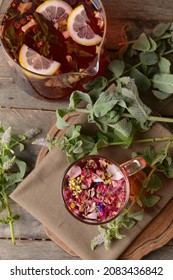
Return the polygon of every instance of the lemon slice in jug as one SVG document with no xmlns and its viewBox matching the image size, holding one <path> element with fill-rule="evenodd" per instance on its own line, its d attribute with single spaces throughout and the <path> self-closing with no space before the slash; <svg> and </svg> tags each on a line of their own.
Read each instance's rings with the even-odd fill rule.
<svg viewBox="0 0 173 280">
<path fill-rule="evenodd" d="M 94 32 L 90 26 L 88 25 L 89 19 L 86 13 L 84 6 L 81 4 L 73 10 L 70 14 L 68 18 L 67 27 L 69 34 L 75 42 L 85 46 L 91 46 L 96 45 L 100 43 L 102 39 L 102 37 L 94 33 Z"/>
<path fill-rule="evenodd" d="M 63 1 L 59 0 L 47 0 L 39 6 L 37 7 L 36 12 L 41 14 L 49 21 L 53 23 L 55 28 L 62 32 L 65 38 L 69 37 L 69 35 L 67 31 L 67 21 L 68 17 L 72 10 L 72 8 L 70 5 Z"/>
<path fill-rule="evenodd" d="M 48 59 L 43 56 L 42 56 L 34 50 L 28 47 L 27 45 L 23 44 L 23 45 L 20 50 L 19 55 L 19 61 L 20 65 L 28 70 L 41 75 L 53 75 L 59 68 L 61 64 L 59 62 L 51 60 Z"/>
</svg>

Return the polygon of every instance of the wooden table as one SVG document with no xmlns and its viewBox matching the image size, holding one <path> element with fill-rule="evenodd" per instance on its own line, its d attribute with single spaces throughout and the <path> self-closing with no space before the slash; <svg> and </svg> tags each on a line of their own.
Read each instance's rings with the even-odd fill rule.
<svg viewBox="0 0 173 280">
<path fill-rule="evenodd" d="M 56 120 L 55 109 L 67 106 L 67 101 L 50 101 L 43 99 L 37 100 L 24 92 L 19 86 L 15 84 L 11 77 L 10 69 L 3 57 L 1 47 L 0 50 L 0 120 L 5 128 L 12 127 L 13 132 L 18 133 L 22 133 L 33 127 L 42 129 L 42 134 L 39 136 L 44 138 Z M 14 213 L 18 213 L 21 217 L 19 221 L 15 223 L 15 233 L 17 240 L 16 246 L 12 246 L 10 239 L 9 227 L 0 225 L 0 259 L 78 259 L 70 256 L 50 240 L 45 233 L 42 225 L 17 204 L 12 202 L 12 208 Z M 107 47 L 112 54 L 120 40 L 122 27 L 126 24 L 133 27 L 144 28 L 148 28 L 154 23 L 158 21 L 173 21 L 172 10 L 173 12 L 173 4 L 172 0 L 110 0 L 103 0 L 106 10 L 108 18 Z M 173 239 L 168 244 L 144 257 L 144 259 L 169 259 L 173 259 Z M 26 147 L 23 157 L 31 171 L 34 167 L 40 148 L 29 143 Z M 0 0 L 1 13 L 3 13 L 8 5 L 9 0 Z M 171 107 L 165 105 L 162 111 L 167 113 L 171 112 Z"/>
</svg>

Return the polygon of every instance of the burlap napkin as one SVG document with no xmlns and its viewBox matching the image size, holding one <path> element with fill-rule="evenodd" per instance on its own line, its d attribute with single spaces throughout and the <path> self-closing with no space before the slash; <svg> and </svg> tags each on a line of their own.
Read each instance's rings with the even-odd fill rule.
<svg viewBox="0 0 173 280">
<path fill-rule="evenodd" d="M 173 181 L 165 179 L 164 186 L 160 193 L 163 197 L 157 206 L 153 207 L 151 211 L 146 211 L 145 214 L 144 219 L 133 228 L 126 231 L 126 237 L 122 240 L 117 240 L 112 243 L 111 247 L 108 251 L 102 246 L 97 247 L 94 251 L 91 250 L 90 245 L 92 239 L 98 235 L 98 231 L 97 226 L 84 224 L 78 221 L 71 216 L 65 208 L 61 196 L 61 183 L 63 175 L 68 165 L 65 154 L 57 148 L 51 150 L 37 166 L 17 188 L 10 197 L 24 208 L 43 224 L 47 229 L 49 234 L 55 242 L 64 244 L 74 252 L 82 259 L 117 259 L 123 252 L 148 224 L 150 223 L 173 196 Z M 100 154 L 115 160 L 119 163 L 122 163 L 131 158 L 132 151 L 143 151 L 144 147 L 149 144 L 135 144 L 129 149 L 123 149 L 119 147 L 112 147 L 100 151 Z M 167 136 L 171 134 L 165 127 L 159 124 L 155 124 L 149 132 L 140 134 L 141 139 L 142 138 Z M 93 125 L 86 124 L 85 116 L 80 116 L 76 121 L 76 123 L 84 123 L 85 129 L 94 134 L 95 128 Z M 155 143 L 155 145 L 158 149 L 166 143 L 163 142 L 161 143 Z"/>
</svg>

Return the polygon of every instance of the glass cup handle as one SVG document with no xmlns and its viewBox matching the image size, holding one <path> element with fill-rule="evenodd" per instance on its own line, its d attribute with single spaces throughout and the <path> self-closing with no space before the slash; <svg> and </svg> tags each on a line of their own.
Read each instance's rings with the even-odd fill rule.
<svg viewBox="0 0 173 280">
<path fill-rule="evenodd" d="M 120 165 L 126 172 L 127 176 L 130 176 L 136 173 L 146 167 L 147 164 L 144 158 L 141 157 L 137 157 L 124 163 Z"/>
</svg>

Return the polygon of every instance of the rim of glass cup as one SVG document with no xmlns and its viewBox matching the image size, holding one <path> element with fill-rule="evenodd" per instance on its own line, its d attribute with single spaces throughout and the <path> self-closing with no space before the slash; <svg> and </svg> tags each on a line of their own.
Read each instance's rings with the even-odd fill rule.
<svg viewBox="0 0 173 280">
<path fill-rule="evenodd" d="M 101 155 L 87 155 L 89 156 L 84 156 L 70 164 L 65 171 L 63 177 L 61 187 L 61 193 L 64 204 L 67 211 L 77 220 L 90 225 L 96 225 L 105 224 L 110 222 L 117 218 L 123 211 L 127 205 L 128 201 L 129 201 L 130 191 L 130 183 L 126 172 L 124 168 L 116 162 L 113 160 Z M 66 174 L 67 174 L 71 167 L 79 162 L 84 159 L 85 160 L 90 159 L 92 158 L 102 158 L 116 165 L 120 170 L 123 174 L 126 182 L 126 195 L 125 200 L 123 205 L 120 209 L 116 215 L 108 219 L 101 221 L 97 221 L 85 218 L 79 217 L 81 216 L 76 215 L 71 211 L 67 205 L 66 201 L 64 197 L 64 188 L 66 179 L 65 178 Z"/>
<path fill-rule="evenodd" d="M 58 75 L 45 75 L 36 73 L 24 67 L 17 61 L 10 56 L 8 52 L 7 52 L 2 39 L 2 33 L 1 26 L 5 13 L 1 13 L 0 22 L 0 44 L 4 52 L 10 60 L 18 66 L 24 73 L 27 72 L 32 76 L 33 75 L 36 79 L 36 77 L 45 78 L 57 78 L 58 76 L 65 77 L 68 75 L 81 75 L 82 77 L 83 78 L 87 76 L 93 76 L 98 73 L 97 72 L 99 69 L 99 67 L 96 62 L 96 67 L 98 67 L 95 73 L 91 74 L 91 71 L 89 75 L 89 69 L 93 68 L 92 67 L 92 65 L 88 67 L 82 72 L 71 72 L 63 73 L 57 76 Z M 101 7 L 102 13 L 103 11 L 104 27 L 103 36 L 101 42 L 98 47 L 99 47 L 99 50 L 97 56 L 97 61 L 100 61 L 101 53 L 103 47 L 105 42 L 106 37 L 107 25 L 107 18 L 104 6 L 103 7 L 102 1 L 98 0 L 91 0 L 91 1 L 96 8 L 97 8 Z M 12 0 L 8 6 L 7 9 L 9 6 L 13 0 Z"/>
</svg>

